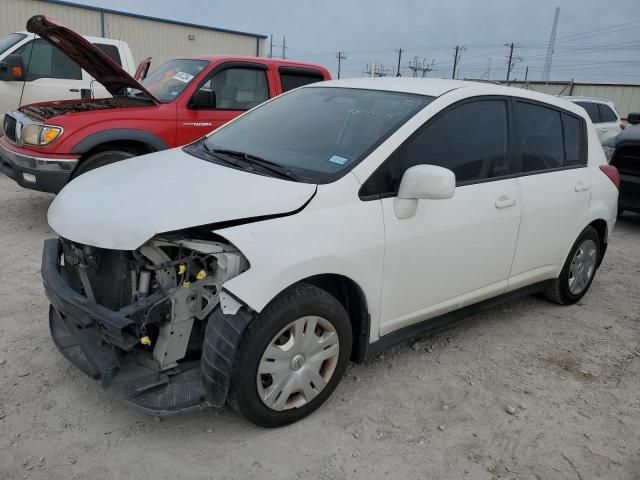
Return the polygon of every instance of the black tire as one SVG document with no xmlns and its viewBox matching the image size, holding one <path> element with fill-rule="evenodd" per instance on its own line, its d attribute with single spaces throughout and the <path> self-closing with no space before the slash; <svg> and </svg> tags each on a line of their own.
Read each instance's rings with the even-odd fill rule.
<svg viewBox="0 0 640 480">
<path fill-rule="evenodd" d="M 77 168 L 74 171 L 71 178 L 74 179 L 83 174 L 91 170 L 123 160 L 137 156 L 137 154 L 131 152 L 119 150 L 109 150 L 96 153 L 81 161 Z"/>
<path fill-rule="evenodd" d="M 594 278 L 600 258 L 602 250 L 601 245 L 601 240 L 597 231 L 592 226 L 587 226 L 578 237 L 571 249 L 559 277 L 554 280 L 545 290 L 544 295 L 548 300 L 561 305 L 568 305 L 573 304 L 580 300 L 587 292 Z M 593 273 L 587 283 L 579 293 L 573 294 L 570 290 L 569 286 L 570 270 L 572 261 L 578 249 L 586 240 L 594 240 L 596 247 L 596 261 Z"/>
<path fill-rule="evenodd" d="M 325 291 L 312 285 L 300 283 L 291 287 L 280 294 L 248 325 L 239 344 L 232 370 L 228 401 L 229 405 L 237 412 L 257 425 L 270 428 L 279 427 L 295 422 L 307 416 L 317 409 L 333 392 L 345 372 L 351 352 L 352 338 L 351 324 L 347 313 L 337 299 Z M 329 321 L 337 333 L 339 342 L 339 352 L 335 370 L 324 388 L 310 401 L 302 406 L 279 411 L 273 410 L 263 403 L 259 395 L 257 384 L 258 365 L 266 348 L 277 334 L 295 320 L 307 316 L 319 316 Z"/>
</svg>

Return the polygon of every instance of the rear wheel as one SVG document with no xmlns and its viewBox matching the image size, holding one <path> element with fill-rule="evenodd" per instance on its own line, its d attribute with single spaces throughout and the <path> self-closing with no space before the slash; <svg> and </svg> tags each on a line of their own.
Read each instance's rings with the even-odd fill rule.
<svg viewBox="0 0 640 480">
<path fill-rule="evenodd" d="M 566 305 L 572 304 L 580 300 L 588 290 L 594 278 L 601 252 L 601 241 L 597 232 L 592 226 L 587 226 L 582 232 L 574 244 L 560 274 L 545 291 L 545 295 L 549 300 L 559 304 Z"/>
<path fill-rule="evenodd" d="M 341 304 L 327 292 L 312 285 L 299 284 L 282 293 L 248 326 L 238 349 L 232 373 L 228 403 L 238 412 L 256 424 L 266 427 L 278 427 L 298 421 L 316 410 L 330 395 L 336 387 L 345 371 L 350 356 L 352 335 L 349 317 Z"/>
<path fill-rule="evenodd" d="M 131 152 L 120 150 L 109 150 L 96 153 L 83 160 L 75 170 L 73 173 L 72 178 L 73 179 L 86 172 L 103 166 L 136 156 L 136 154 Z"/>
</svg>

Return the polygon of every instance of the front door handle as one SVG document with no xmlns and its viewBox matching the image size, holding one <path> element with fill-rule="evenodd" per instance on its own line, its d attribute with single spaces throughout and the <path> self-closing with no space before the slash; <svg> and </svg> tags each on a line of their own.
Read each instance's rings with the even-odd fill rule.
<svg viewBox="0 0 640 480">
<path fill-rule="evenodd" d="M 506 196 L 502 196 L 495 202 L 495 206 L 498 210 L 499 209 L 510 207 L 515 205 L 516 204 L 516 200 L 508 197 Z"/>
<path fill-rule="evenodd" d="M 575 187 L 575 192 L 580 192 L 589 190 L 589 185 L 587 185 L 581 182 L 579 182 Z"/>
<path fill-rule="evenodd" d="M 601 131 L 603 132 L 607 132 L 608 130 L 608 128 L 602 128 Z"/>
<path fill-rule="evenodd" d="M 70 88 L 69 91 L 75 93 L 79 93 L 80 91 L 80 89 L 74 88 Z"/>
</svg>

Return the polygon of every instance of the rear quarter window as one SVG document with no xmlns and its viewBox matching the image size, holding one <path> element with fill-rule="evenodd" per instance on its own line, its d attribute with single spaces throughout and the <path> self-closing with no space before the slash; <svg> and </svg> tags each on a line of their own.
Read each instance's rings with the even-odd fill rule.
<svg viewBox="0 0 640 480">
<path fill-rule="evenodd" d="M 599 104 L 599 110 L 601 122 L 611 123 L 613 122 L 617 122 L 618 120 L 617 116 L 612 109 L 608 106 L 603 104 Z"/>
<path fill-rule="evenodd" d="M 592 102 L 574 102 L 578 105 L 585 109 L 590 118 L 593 123 L 601 123 L 600 116 L 600 112 L 597 104 Z"/>
</svg>

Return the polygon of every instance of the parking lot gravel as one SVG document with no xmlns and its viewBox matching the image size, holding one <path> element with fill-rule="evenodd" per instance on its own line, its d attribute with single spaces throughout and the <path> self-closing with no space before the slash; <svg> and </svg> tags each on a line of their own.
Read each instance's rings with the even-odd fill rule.
<svg viewBox="0 0 640 480">
<path fill-rule="evenodd" d="M 344 379 L 329 401 L 309 418 L 286 428 L 267 430 L 253 426 L 228 409 L 158 418 L 140 413 L 78 371 L 55 349 L 48 332 L 46 299 L 39 274 L 42 241 L 55 235 L 46 223 L 46 212 L 53 196 L 24 190 L 0 175 L 0 363 L 0 479 L 110 479 L 114 478 L 161 479 L 302 479 L 636 479 L 640 478 L 640 215 L 624 214 L 610 240 L 609 250 L 589 292 L 577 306 L 560 307 L 533 296 L 469 318 L 446 331 L 396 347 L 367 364 L 350 366 Z"/>
</svg>

